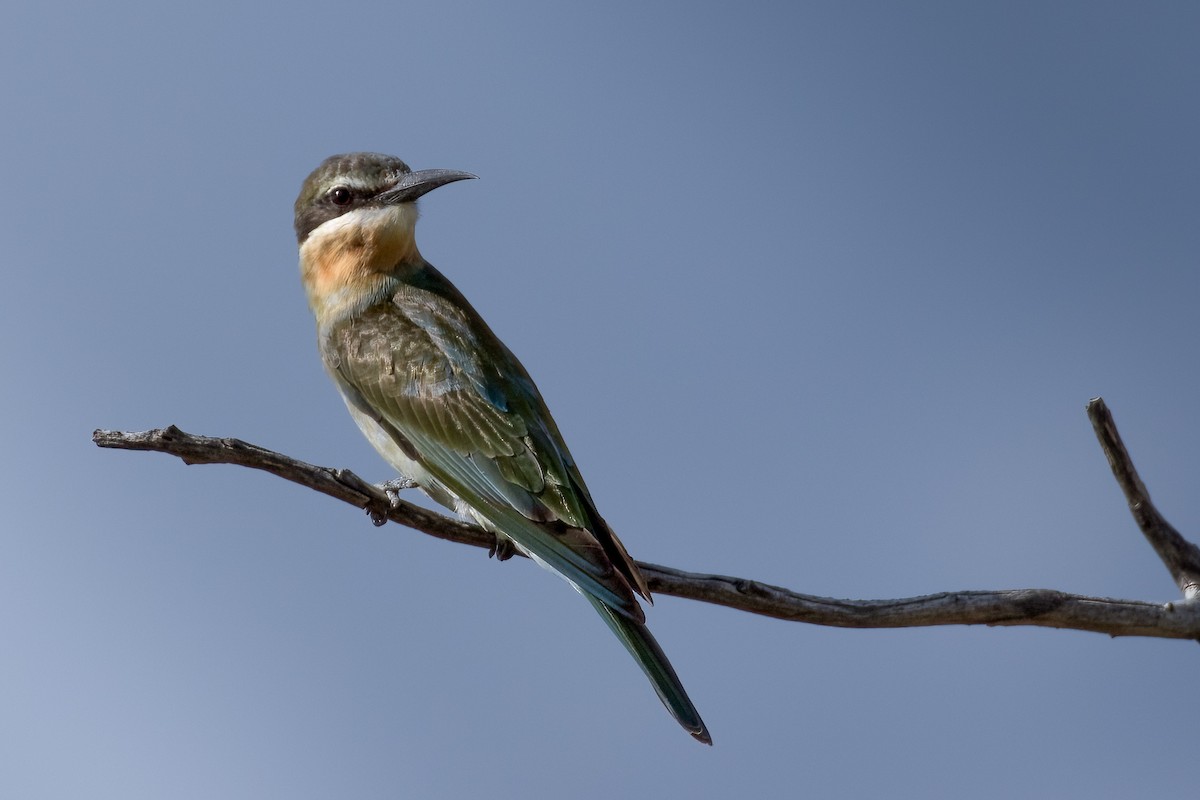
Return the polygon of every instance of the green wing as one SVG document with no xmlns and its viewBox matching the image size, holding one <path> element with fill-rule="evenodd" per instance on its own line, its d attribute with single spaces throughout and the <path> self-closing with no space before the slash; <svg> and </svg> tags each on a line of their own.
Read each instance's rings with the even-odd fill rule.
<svg viewBox="0 0 1200 800">
<path fill-rule="evenodd" d="M 349 401 L 379 424 L 389 436 L 441 486 L 536 559 L 625 616 L 640 621 L 645 618 L 632 592 L 648 595 L 643 578 L 617 538 L 599 516 L 550 415 L 528 374 L 460 296 L 442 296 L 453 289 L 447 282 L 441 293 L 405 284 L 389 299 L 332 328 L 322 346 L 328 363 Z"/>
</svg>

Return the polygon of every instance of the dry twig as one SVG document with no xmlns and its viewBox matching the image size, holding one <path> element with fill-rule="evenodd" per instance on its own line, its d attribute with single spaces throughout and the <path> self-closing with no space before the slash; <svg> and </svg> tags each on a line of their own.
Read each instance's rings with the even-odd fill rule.
<svg viewBox="0 0 1200 800">
<path fill-rule="evenodd" d="M 654 564 L 638 562 L 653 592 L 706 602 L 781 619 L 848 628 L 886 628 L 960 624 L 1027 625 L 1094 631 L 1112 635 L 1200 639 L 1200 602 L 1156 603 L 1084 596 L 1046 589 L 947 592 L 910 598 L 878 600 L 846 600 L 808 595 L 747 579 L 719 575 L 692 573 Z M 487 549 L 494 548 L 494 537 L 481 529 L 401 501 L 394 507 L 382 490 L 348 471 L 312 465 L 239 440 L 191 435 L 173 426 L 142 432 L 94 431 L 93 440 L 99 447 L 164 452 L 181 458 L 186 464 L 233 464 L 263 470 L 367 510 L 378 523 L 389 520 L 444 539 Z M 1112 416 L 1101 398 L 1088 403 L 1088 415 L 1138 525 L 1189 601 L 1200 595 L 1200 549 L 1182 537 L 1154 507 L 1117 432 Z"/>
</svg>

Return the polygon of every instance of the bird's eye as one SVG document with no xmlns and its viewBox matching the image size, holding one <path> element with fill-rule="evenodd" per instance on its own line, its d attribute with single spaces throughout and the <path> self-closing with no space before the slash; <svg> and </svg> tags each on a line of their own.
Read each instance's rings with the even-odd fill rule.
<svg viewBox="0 0 1200 800">
<path fill-rule="evenodd" d="M 339 186 L 332 189 L 328 195 L 329 199 L 337 206 L 345 206 L 349 205 L 352 199 L 352 193 L 346 186 Z"/>
</svg>

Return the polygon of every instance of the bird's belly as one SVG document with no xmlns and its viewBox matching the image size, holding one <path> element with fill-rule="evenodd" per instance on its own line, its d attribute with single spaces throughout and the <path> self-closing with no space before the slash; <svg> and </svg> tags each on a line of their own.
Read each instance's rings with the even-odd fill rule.
<svg viewBox="0 0 1200 800">
<path fill-rule="evenodd" d="M 385 460 L 403 476 L 411 479 L 435 502 L 462 515 L 463 503 L 445 488 L 417 461 L 411 459 L 383 428 L 374 420 L 362 412 L 346 398 L 346 405 L 352 417 L 366 438 Z"/>
</svg>

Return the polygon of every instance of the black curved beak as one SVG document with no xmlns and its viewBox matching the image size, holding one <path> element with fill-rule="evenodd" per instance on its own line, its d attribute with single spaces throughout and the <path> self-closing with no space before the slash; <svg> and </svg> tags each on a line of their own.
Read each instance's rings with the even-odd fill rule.
<svg viewBox="0 0 1200 800">
<path fill-rule="evenodd" d="M 377 195 L 375 199 L 386 204 L 396 204 L 413 201 L 436 188 L 456 181 L 477 178 L 474 174 L 460 171 L 443 169 L 427 169 L 404 174 L 395 185 Z"/>
</svg>

